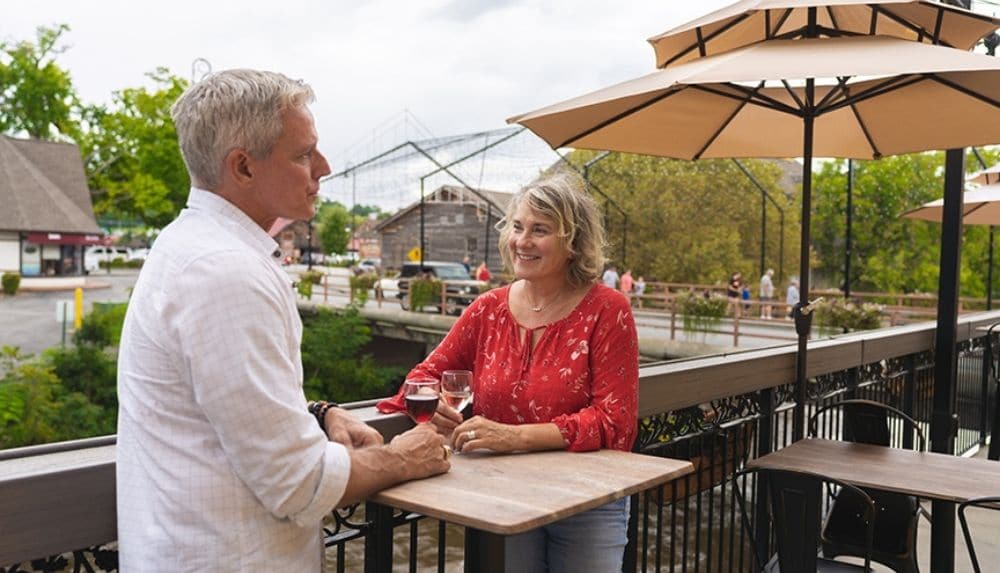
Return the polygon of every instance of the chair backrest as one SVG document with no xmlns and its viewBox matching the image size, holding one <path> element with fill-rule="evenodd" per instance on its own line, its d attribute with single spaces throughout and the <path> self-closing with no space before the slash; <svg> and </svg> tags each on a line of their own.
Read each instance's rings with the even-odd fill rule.
<svg viewBox="0 0 1000 573">
<path fill-rule="evenodd" d="M 982 508 L 1000 511 L 1000 497 L 984 497 L 980 498 L 975 498 L 962 503 L 958 507 L 958 514 L 966 544 L 973 567 L 975 573 L 981 573 L 981 569 L 974 546 L 967 518 L 965 513 L 967 508 L 972 507 Z"/>
<path fill-rule="evenodd" d="M 916 435 L 918 450 L 925 450 L 925 438 L 922 430 L 913 418 L 894 407 L 875 401 L 859 399 L 851 399 L 828 405 L 818 409 L 810 419 L 809 430 L 811 436 L 816 436 L 818 431 L 818 422 L 821 415 L 836 409 L 842 409 L 844 413 L 842 436 L 844 440 L 860 443 L 884 446 L 891 446 L 891 433 L 889 421 L 890 414 L 902 421 L 905 431 Z"/>
<path fill-rule="evenodd" d="M 737 493 L 747 531 L 752 532 L 748 519 L 744 499 L 737 480 L 750 474 L 758 473 L 758 479 L 765 479 L 780 570 L 801 572 L 816 571 L 822 516 L 823 484 L 841 487 L 840 495 L 856 496 L 862 512 L 862 521 L 867 524 L 865 570 L 870 570 L 871 554 L 874 530 L 874 502 L 864 491 L 850 484 L 822 475 L 804 472 L 755 468 L 750 468 L 737 473 L 734 477 L 734 488 Z M 757 554 L 758 562 L 762 569 L 766 562 Z M 753 545 L 756 556 L 756 541 Z"/>
</svg>

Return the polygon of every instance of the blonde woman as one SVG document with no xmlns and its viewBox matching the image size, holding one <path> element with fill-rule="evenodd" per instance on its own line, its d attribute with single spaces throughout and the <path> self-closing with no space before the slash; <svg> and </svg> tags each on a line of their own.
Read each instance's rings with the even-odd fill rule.
<svg viewBox="0 0 1000 573">
<path fill-rule="evenodd" d="M 584 451 L 608 448 L 629 451 L 635 437 L 637 425 L 638 343 L 629 301 L 621 293 L 598 282 L 604 266 L 604 236 L 597 205 L 570 176 L 557 175 L 531 183 L 514 196 L 500 225 L 499 247 L 505 266 L 518 280 L 505 287 L 494 289 L 474 301 L 431 355 L 409 374 L 437 377 L 447 369 L 466 369 L 474 371 L 474 416 L 468 420 L 442 402 L 432 421 L 441 433 L 451 437 L 456 451 L 488 450 L 503 452 L 562 449 Z M 628 516 L 627 499 L 623 499 L 507 540 L 506 562 L 508 571 L 620 571 L 625 544 Z M 378 405 L 383 412 L 404 410 L 399 396 Z"/>
</svg>

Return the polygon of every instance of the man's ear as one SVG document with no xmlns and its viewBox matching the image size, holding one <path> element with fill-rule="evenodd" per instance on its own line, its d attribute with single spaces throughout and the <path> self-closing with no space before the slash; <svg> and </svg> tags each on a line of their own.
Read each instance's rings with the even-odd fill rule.
<svg viewBox="0 0 1000 573">
<path fill-rule="evenodd" d="M 225 157 L 224 164 L 227 177 L 232 179 L 239 187 L 247 186 L 252 183 L 253 175 L 253 159 L 244 149 L 238 148 L 233 148 Z"/>
</svg>

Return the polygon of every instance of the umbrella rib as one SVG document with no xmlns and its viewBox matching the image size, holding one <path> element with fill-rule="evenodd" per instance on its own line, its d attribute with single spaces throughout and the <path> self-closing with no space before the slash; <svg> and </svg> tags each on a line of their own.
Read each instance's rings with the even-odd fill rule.
<svg viewBox="0 0 1000 573">
<path fill-rule="evenodd" d="M 700 57 L 705 57 L 706 51 L 705 43 L 702 32 L 702 28 L 700 26 L 695 28 L 697 45 Z"/>
<path fill-rule="evenodd" d="M 733 19 L 719 29 L 704 38 L 704 42 L 709 42 L 719 35 L 726 32 L 731 28 L 748 18 L 750 14 L 743 14 Z M 667 60 L 658 67 L 664 68 L 689 54 L 693 50 L 698 48 L 698 43 L 690 45 Z M 700 35 L 700 27 L 697 27 L 695 33 Z"/>
<path fill-rule="evenodd" d="M 788 19 L 790 16 L 793 10 L 792 8 L 787 8 L 780 17 L 773 30 L 773 33 L 776 34 Z"/>
<path fill-rule="evenodd" d="M 940 34 L 944 15 L 944 11 L 940 8 L 938 8 L 934 31 L 932 38 L 934 44 L 938 44 L 940 41 Z"/>
<path fill-rule="evenodd" d="M 801 109 L 804 108 L 804 104 L 802 100 L 798 96 L 787 81 L 788 80 L 782 79 L 781 81 L 787 92 Z"/>
<path fill-rule="evenodd" d="M 896 76 L 868 89 L 830 105 L 819 111 L 819 115 L 830 113 L 849 105 L 853 105 L 865 100 L 905 87 L 924 80 L 922 76 Z"/>
<path fill-rule="evenodd" d="M 848 77 L 838 77 L 838 84 L 831 89 L 814 107 L 818 110 L 820 110 L 831 101 L 838 97 L 841 93 L 846 91 L 846 84 Z"/>
<path fill-rule="evenodd" d="M 563 141 L 562 143 L 552 146 L 555 149 L 568 146 L 577 141 L 607 126 L 625 118 L 667 98 L 684 90 L 682 89 L 676 89 L 672 90 L 668 90 L 664 93 L 657 96 L 642 104 L 628 109 L 588 129 Z"/>
<path fill-rule="evenodd" d="M 834 29 L 839 29 L 839 25 L 836 18 L 835 14 L 833 12 L 833 6 L 826 6 L 826 10 L 830 19 L 832 25 Z"/>
<path fill-rule="evenodd" d="M 981 93 L 969 89 L 950 80 L 944 78 L 936 74 L 925 74 L 926 78 L 933 80 L 973 98 L 989 104 L 995 107 L 1000 107 L 1000 101 L 989 97 Z"/>
<path fill-rule="evenodd" d="M 762 80 L 754 90 L 748 90 L 747 95 L 712 135 L 692 158 L 694 160 L 698 160 L 707 149 L 720 136 L 722 132 L 733 120 L 739 113 L 753 98 L 760 89 L 764 87 L 765 83 Z"/>
<path fill-rule="evenodd" d="M 856 105 L 852 103 L 850 108 L 871 150 L 874 159 L 880 159 L 883 155 L 875 143 Z M 837 79 L 845 95 L 845 101 L 851 99 L 849 90 L 847 84 L 847 78 L 846 77 Z"/>
<path fill-rule="evenodd" d="M 883 7 L 879 8 L 879 12 L 887 18 L 907 28 L 918 35 L 917 41 L 922 43 L 924 36 L 931 36 L 931 33 L 919 26 L 914 24 L 902 17 L 894 13 L 890 10 Z M 939 41 L 934 43 L 938 45 L 949 47 L 955 47 L 947 42 Z"/>
<path fill-rule="evenodd" d="M 743 93 L 743 97 L 704 85 L 693 84 L 689 86 L 690 88 L 735 100 L 742 101 L 748 96 L 751 104 L 796 116 L 801 116 L 800 110 L 786 104 L 769 96 L 758 93 L 754 90 L 742 86 L 731 84 L 723 84 L 735 90 Z"/>
<path fill-rule="evenodd" d="M 875 36 L 876 33 L 878 22 L 879 7 L 874 4 L 870 5 L 871 11 L 871 15 L 869 29 L 869 35 Z"/>
</svg>

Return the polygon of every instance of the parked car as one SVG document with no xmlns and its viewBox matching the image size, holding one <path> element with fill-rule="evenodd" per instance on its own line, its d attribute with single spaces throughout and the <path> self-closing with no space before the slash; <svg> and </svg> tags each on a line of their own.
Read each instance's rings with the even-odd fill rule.
<svg viewBox="0 0 1000 573">
<path fill-rule="evenodd" d="M 381 269 L 381 259 L 377 258 L 365 258 L 360 261 L 357 265 L 358 269 L 365 272 L 371 272 L 378 273 Z"/>
<path fill-rule="evenodd" d="M 105 263 L 120 259 L 127 262 L 133 258 L 130 249 L 120 246 L 91 246 L 86 249 L 84 253 L 84 270 L 87 272 L 93 272 L 100 269 L 100 263 L 105 262 Z"/>
<path fill-rule="evenodd" d="M 423 273 L 427 273 L 432 277 L 446 282 L 446 311 L 451 314 L 460 314 L 471 302 L 475 296 L 486 290 L 487 282 L 470 279 L 465 267 L 459 263 L 424 261 L 423 266 L 419 263 L 404 263 L 397 280 L 398 293 L 396 295 L 403 310 L 409 310 L 409 283 L 414 277 L 418 277 Z M 439 309 L 439 304 L 431 306 Z"/>
</svg>

